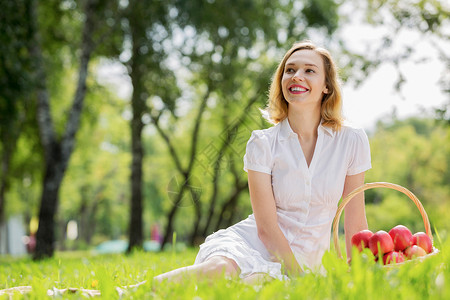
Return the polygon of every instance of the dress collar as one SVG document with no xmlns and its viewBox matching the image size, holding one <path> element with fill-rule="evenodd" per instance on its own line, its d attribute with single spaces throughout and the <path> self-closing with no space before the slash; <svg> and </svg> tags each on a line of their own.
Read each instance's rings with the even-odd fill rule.
<svg viewBox="0 0 450 300">
<path fill-rule="evenodd" d="M 283 139 L 287 139 L 292 136 L 296 136 L 297 138 L 297 134 L 291 129 L 287 116 L 285 119 L 278 124 L 279 127 L 280 125 L 280 137 L 283 141 Z M 318 132 L 322 131 L 333 137 L 335 133 L 333 129 L 327 126 L 322 125 L 323 121 L 322 119 L 321 122 L 318 128 Z"/>
</svg>

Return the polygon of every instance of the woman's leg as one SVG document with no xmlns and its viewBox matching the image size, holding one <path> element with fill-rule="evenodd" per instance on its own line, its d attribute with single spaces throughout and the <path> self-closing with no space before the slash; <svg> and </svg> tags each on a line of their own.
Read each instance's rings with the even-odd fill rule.
<svg viewBox="0 0 450 300">
<path fill-rule="evenodd" d="M 216 278 L 225 275 L 225 276 L 234 277 L 239 276 L 240 270 L 235 261 L 229 258 L 222 256 L 212 256 L 205 261 L 199 264 L 184 267 L 167 272 L 153 278 L 160 282 L 167 280 L 173 282 L 180 282 L 186 277 L 195 276 L 199 278 Z"/>
</svg>

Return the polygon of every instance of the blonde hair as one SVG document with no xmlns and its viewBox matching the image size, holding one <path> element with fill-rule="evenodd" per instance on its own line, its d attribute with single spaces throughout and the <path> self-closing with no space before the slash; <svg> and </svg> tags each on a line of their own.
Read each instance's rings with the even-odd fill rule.
<svg viewBox="0 0 450 300">
<path fill-rule="evenodd" d="M 323 96 L 321 107 L 321 111 L 322 125 L 330 127 L 336 131 L 340 129 L 343 121 L 342 112 L 342 99 L 337 72 L 337 68 L 328 50 L 318 47 L 309 41 L 303 41 L 294 44 L 287 52 L 277 68 L 274 74 L 269 91 L 269 98 L 267 107 L 263 112 L 271 123 L 276 124 L 280 122 L 286 118 L 288 114 L 288 103 L 284 98 L 282 90 L 281 82 L 283 75 L 286 62 L 294 52 L 302 50 L 313 50 L 322 57 L 325 71 L 325 82 L 328 93 Z"/>
</svg>

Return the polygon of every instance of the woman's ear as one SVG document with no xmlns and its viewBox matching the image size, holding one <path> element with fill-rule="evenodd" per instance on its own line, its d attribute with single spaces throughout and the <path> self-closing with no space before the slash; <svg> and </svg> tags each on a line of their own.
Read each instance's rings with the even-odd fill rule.
<svg viewBox="0 0 450 300">
<path fill-rule="evenodd" d="M 328 94 L 328 89 L 326 87 L 323 92 L 324 94 Z"/>
</svg>

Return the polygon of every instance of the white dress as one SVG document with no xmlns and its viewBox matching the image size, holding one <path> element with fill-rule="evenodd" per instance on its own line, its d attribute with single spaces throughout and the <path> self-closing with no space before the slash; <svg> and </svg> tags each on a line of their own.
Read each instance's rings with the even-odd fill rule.
<svg viewBox="0 0 450 300">
<path fill-rule="evenodd" d="M 278 221 L 281 230 L 284 234 L 298 262 L 303 269 L 308 268 L 314 270 L 321 266 L 322 256 L 330 247 L 331 225 L 337 209 L 337 205 L 342 195 L 346 176 L 361 173 L 371 168 L 370 149 L 368 138 L 363 129 L 344 124 L 340 131 L 334 131 L 328 127 L 320 125 L 314 154 L 309 167 L 303 154 L 297 135 L 291 128 L 287 118 L 269 129 L 255 130 L 248 142 L 244 159 L 244 170 L 252 170 L 270 174 L 272 178 L 272 186 L 277 209 Z M 255 219 L 253 214 L 246 219 L 226 229 L 220 230 L 210 235 L 200 247 L 195 263 L 200 263 L 212 256 L 219 255 L 234 259 L 241 271 L 240 277 L 243 278 L 254 273 L 265 273 L 279 279 L 285 278 L 281 271 L 280 263 L 271 261 L 270 255 L 258 236 Z"/>
</svg>

